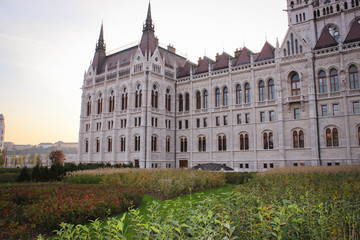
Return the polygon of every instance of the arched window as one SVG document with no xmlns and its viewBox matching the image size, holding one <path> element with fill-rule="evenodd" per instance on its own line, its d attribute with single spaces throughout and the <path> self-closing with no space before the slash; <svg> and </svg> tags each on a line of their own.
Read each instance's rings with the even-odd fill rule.
<svg viewBox="0 0 360 240">
<path fill-rule="evenodd" d="M 319 93 L 325 93 L 327 92 L 327 88 L 326 75 L 325 71 L 320 71 L 318 75 L 319 87 Z"/>
<path fill-rule="evenodd" d="M 329 147 L 339 146 L 338 133 L 338 132 L 337 128 L 327 128 L 326 131 L 326 146 Z"/>
<path fill-rule="evenodd" d="M 302 130 L 297 131 L 296 129 L 294 132 L 293 130 L 293 148 L 304 148 L 304 134 Z"/>
<path fill-rule="evenodd" d="M 179 94 L 179 102 L 178 105 L 179 103 L 178 107 L 180 113 L 181 112 L 183 111 L 183 95 L 181 94 Z"/>
<path fill-rule="evenodd" d="M 180 152 L 187 152 L 187 138 L 185 137 L 181 137 L 180 140 Z"/>
<path fill-rule="evenodd" d="M 102 113 L 102 110 L 103 100 L 101 92 L 98 97 L 98 99 L 97 106 L 98 104 L 97 109 L 98 107 L 97 111 L 98 109 L 97 113 L 100 114 Z"/>
<path fill-rule="evenodd" d="M 358 143 L 360 146 L 360 125 L 358 128 Z"/>
<path fill-rule="evenodd" d="M 338 73 L 336 69 L 332 69 L 330 72 L 330 80 L 331 88 L 331 92 L 335 92 L 339 91 L 339 84 L 338 77 Z"/>
<path fill-rule="evenodd" d="M 225 135 L 222 135 L 218 136 L 218 151 L 226 151 L 226 137 Z"/>
<path fill-rule="evenodd" d="M 168 89 L 166 90 L 165 99 L 165 107 L 166 111 L 171 111 L 171 99 L 170 90 Z"/>
<path fill-rule="evenodd" d="M 259 88 L 258 86 L 259 90 L 259 101 L 265 101 L 265 85 L 264 81 L 260 81 L 259 84 Z"/>
<path fill-rule="evenodd" d="M 236 87 L 236 104 L 241 104 L 242 102 L 242 91 L 241 86 L 239 83 Z"/>
<path fill-rule="evenodd" d="M 140 151 L 140 136 L 135 136 L 134 141 L 134 151 Z"/>
<path fill-rule="evenodd" d="M 269 100 L 274 100 L 275 98 L 275 91 L 274 80 L 272 79 L 271 78 L 268 82 L 268 92 Z"/>
<path fill-rule="evenodd" d="M 266 132 L 264 133 L 263 134 L 263 143 L 264 149 L 272 149 L 274 148 L 274 144 L 273 133 L 271 132 Z"/>
<path fill-rule="evenodd" d="M 115 98 L 114 91 L 111 91 L 109 99 L 109 112 L 114 112 L 115 104 Z"/>
<path fill-rule="evenodd" d="M 151 151 L 156 152 L 157 150 L 157 136 L 152 136 L 151 141 Z"/>
<path fill-rule="evenodd" d="M 250 103 L 251 101 L 251 94 L 250 89 L 251 91 L 250 86 L 250 85 L 251 84 L 247 83 L 245 85 L 245 103 Z"/>
<path fill-rule="evenodd" d="M 126 137 L 122 136 L 120 139 L 120 150 L 121 152 L 125 152 L 126 150 Z"/>
<path fill-rule="evenodd" d="M 122 94 L 122 97 L 121 110 L 125 110 L 127 109 L 128 97 L 127 89 L 125 87 Z"/>
<path fill-rule="evenodd" d="M 196 109 L 201 109 L 201 96 L 200 91 L 197 91 L 196 94 Z"/>
<path fill-rule="evenodd" d="M 170 137 L 167 137 L 166 140 L 166 152 L 170 152 Z"/>
<path fill-rule="evenodd" d="M 351 89 L 357 89 L 359 88 L 358 71 L 357 67 L 355 66 L 351 66 L 349 69 L 350 88 Z"/>
<path fill-rule="evenodd" d="M 223 105 L 226 106 L 228 105 L 228 89 L 229 88 L 225 87 L 223 89 Z"/>
<path fill-rule="evenodd" d="M 100 152 L 100 139 L 98 138 L 97 137 L 95 143 L 96 141 L 96 148 L 95 148 L 97 153 Z"/>
<path fill-rule="evenodd" d="M 248 150 L 249 148 L 249 143 L 248 134 L 244 133 L 246 134 L 240 134 L 240 150 Z"/>
<path fill-rule="evenodd" d="M 189 111 L 190 107 L 190 98 L 189 93 L 186 93 L 185 96 L 185 111 Z"/>
<path fill-rule="evenodd" d="M 110 136 L 107 140 L 107 146 L 108 144 L 107 149 L 108 152 L 112 152 L 112 139 Z"/>
<path fill-rule="evenodd" d="M 151 102 L 151 106 L 154 108 L 158 108 L 158 93 L 156 85 L 153 85 L 152 95 Z"/>
<path fill-rule="evenodd" d="M 220 89 L 218 88 L 216 88 L 215 93 L 215 107 L 219 107 L 220 105 Z"/>
<path fill-rule="evenodd" d="M 85 153 L 88 153 L 89 151 L 89 142 L 87 138 L 85 141 Z"/>
<path fill-rule="evenodd" d="M 142 90 L 140 84 L 137 87 L 137 89 L 135 93 L 135 108 L 140 108 L 142 104 Z"/>
<path fill-rule="evenodd" d="M 296 72 L 291 78 L 291 90 L 292 96 L 296 96 L 300 95 L 300 79 L 298 74 Z"/>
<path fill-rule="evenodd" d="M 91 96 L 89 96 L 87 103 L 87 116 L 91 115 Z"/>
<path fill-rule="evenodd" d="M 205 152 L 206 150 L 206 140 L 205 136 L 202 136 L 198 137 L 198 146 L 199 152 Z"/>
<path fill-rule="evenodd" d="M 208 108 L 208 91 L 206 90 L 204 90 L 203 95 L 203 108 L 206 109 Z"/>
</svg>

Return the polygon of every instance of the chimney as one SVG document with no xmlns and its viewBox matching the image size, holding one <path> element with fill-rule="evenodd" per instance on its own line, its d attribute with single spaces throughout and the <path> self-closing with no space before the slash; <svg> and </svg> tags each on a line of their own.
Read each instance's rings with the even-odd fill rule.
<svg viewBox="0 0 360 240">
<path fill-rule="evenodd" d="M 239 56 L 241 52 L 241 48 L 239 51 L 238 47 L 234 53 L 235 57 L 235 58 L 239 57 Z"/>
<path fill-rule="evenodd" d="M 167 47 L 167 50 L 173 53 L 176 53 L 176 50 L 173 45 L 169 44 Z"/>
<path fill-rule="evenodd" d="M 220 57 L 219 53 L 216 53 L 215 60 L 217 63 L 218 61 L 219 60 L 221 56 Z"/>
</svg>

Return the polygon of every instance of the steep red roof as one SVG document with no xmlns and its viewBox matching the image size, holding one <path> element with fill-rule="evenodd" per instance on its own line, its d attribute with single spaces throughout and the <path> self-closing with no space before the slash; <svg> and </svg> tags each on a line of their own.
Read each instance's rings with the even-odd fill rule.
<svg viewBox="0 0 360 240">
<path fill-rule="evenodd" d="M 354 21 L 354 23 L 353 23 L 349 32 L 344 42 L 344 43 L 348 43 L 356 41 L 359 41 L 360 39 L 360 23 L 359 25 L 358 21 Z"/>
<path fill-rule="evenodd" d="M 102 66 L 106 57 L 106 52 L 105 54 L 106 46 L 104 40 L 103 28 L 103 24 L 102 23 L 98 41 L 96 45 L 96 49 L 92 64 L 93 69 L 94 69 L 99 73 Z"/>
<path fill-rule="evenodd" d="M 208 72 L 209 68 L 209 62 L 211 63 L 215 62 L 214 61 L 206 57 L 204 57 L 201 61 L 197 68 L 196 67 L 195 74 L 205 73 L 203 72 Z"/>
<path fill-rule="evenodd" d="M 216 70 L 225 68 L 229 67 L 229 59 L 232 59 L 232 57 L 228 54 L 224 52 L 220 57 L 216 63 L 214 65 L 213 69 Z"/>
<path fill-rule="evenodd" d="M 273 58 L 275 57 L 274 52 L 275 48 L 270 44 L 267 42 L 266 42 L 263 47 L 261 51 L 258 56 L 257 55 L 256 61 L 260 61 Z"/>
<path fill-rule="evenodd" d="M 180 78 L 190 76 L 190 73 L 192 65 L 189 61 L 187 61 L 184 66 L 179 73 L 177 77 Z"/>
<path fill-rule="evenodd" d="M 337 44 L 337 43 L 326 28 L 324 28 L 315 46 L 315 49 L 325 48 L 327 47 L 336 46 Z"/>
<path fill-rule="evenodd" d="M 251 51 L 245 47 L 241 49 L 239 56 L 235 59 L 234 58 L 233 65 L 236 66 L 244 64 L 250 63 L 250 57 Z"/>
<path fill-rule="evenodd" d="M 100 67 L 97 73 L 98 74 L 105 72 L 105 69 L 107 65 L 110 69 L 116 67 L 118 62 L 119 62 L 120 67 L 125 66 L 130 64 L 131 57 L 134 56 L 137 50 L 137 46 L 135 46 L 124 50 L 105 57 L 103 61 L 103 63 Z"/>
</svg>

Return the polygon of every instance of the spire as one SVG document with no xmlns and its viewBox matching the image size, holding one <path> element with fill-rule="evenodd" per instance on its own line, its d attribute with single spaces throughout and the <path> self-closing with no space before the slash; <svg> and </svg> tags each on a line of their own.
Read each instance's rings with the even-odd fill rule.
<svg viewBox="0 0 360 240">
<path fill-rule="evenodd" d="M 105 51 L 106 49 L 106 44 L 104 43 L 103 24 L 102 22 L 101 27 L 99 38 L 98 41 L 96 45 L 96 51 L 102 50 Z"/>
<path fill-rule="evenodd" d="M 154 52 L 158 44 L 157 45 L 157 40 L 154 33 L 155 32 L 153 22 L 152 24 L 151 11 L 151 6 L 149 1 L 147 16 L 146 21 L 143 27 L 143 33 L 140 44 L 140 47 L 144 55 L 151 56 Z"/>
<path fill-rule="evenodd" d="M 149 0 L 148 10 L 147 14 L 146 23 L 145 23 L 143 31 L 150 30 L 150 31 L 154 31 L 154 27 L 152 23 L 151 10 L 151 5 Z"/>
</svg>

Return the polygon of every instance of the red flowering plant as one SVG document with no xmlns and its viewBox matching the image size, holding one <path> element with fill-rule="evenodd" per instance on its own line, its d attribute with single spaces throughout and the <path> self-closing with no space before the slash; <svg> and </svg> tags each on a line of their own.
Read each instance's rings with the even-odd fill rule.
<svg viewBox="0 0 360 240">
<path fill-rule="evenodd" d="M 48 184 L 44 185 L 34 185 L 5 188 L 1 189 L 0 196 L 0 212 L 1 216 L 0 223 L 0 239 L 22 239 L 22 236 L 32 235 L 42 233 L 50 233 L 57 228 L 61 222 L 65 222 L 75 224 L 84 224 L 97 218 L 104 218 L 111 214 L 118 214 L 125 211 L 131 206 L 137 206 L 140 202 L 143 192 L 136 189 L 125 188 L 121 189 L 113 186 L 95 185 Z"/>
</svg>

